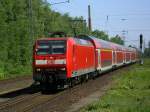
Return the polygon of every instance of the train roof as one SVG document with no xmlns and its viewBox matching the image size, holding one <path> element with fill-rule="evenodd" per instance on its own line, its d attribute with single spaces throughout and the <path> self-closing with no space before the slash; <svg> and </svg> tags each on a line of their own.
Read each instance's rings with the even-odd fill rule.
<svg viewBox="0 0 150 112">
<path fill-rule="evenodd" d="M 111 44 L 110 46 L 110 42 L 102 40 L 103 39 L 99 39 L 93 36 L 81 35 L 79 35 L 78 38 L 85 39 L 85 40 L 89 40 L 93 43 L 96 48 L 103 48 L 108 49 L 112 49 Z"/>
<path fill-rule="evenodd" d="M 92 41 L 94 44 L 96 48 L 101 48 L 110 49 L 119 50 L 123 50 L 124 46 L 120 45 L 107 41 L 100 39 L 97 38 L 93 36 L 86 36 L 82 35 L 78 37 L 80 38 Z"/>
<path fill-rule="evenodd" d="M 86 46 L 93 46 L 94 48 L 94 46 L 91 41 L 79 38 L 73 37 L 58 37 L 52 38 L 54 37 L 49 37 L 47 38 L 41 38 L 36 40 L 38 41 L 42 41 L 47 40 L 45 41 L 54 40 L 59 40 L 57 41 L 62 40 L 70 40 L 72 43 Z"/>
<path fill-rule="evenodd" d="M 111 45 L 114 50 L 127 50 L 124 48 L 126 47 L 112 42 L 111 41 Z"/>
<path fill-rule="evenodd" d="M 46 38 L 41 38 L 37 39 L 37 41 L 42 40 L 66 40 L 70 37 L 66 38 L 67 37 L 64 38 L 60 37 L 56 38 L 55 36 L 55 38 L 51 37 L 44 37 Z"/>
<path fill-rule="evenodd" d="M 90 36 L 92 40 L 93 38 L 93 40 L 96 44 L 96 48 L 102 48 L 109 49 L 113 49 L 110 42 L 108 41 L 107 41 L 100 39 L 99 39 L 95 37 L 91 36 Z"/>
<path fill-rule="evenodd" d="M 77 39 L 86 40 L 92 42 L 95 47 L 95 48 L 99 49 L 97 48 L 106 49 L 111 49 L 119 51 L 123 51 L 121 50 L 126 51 L 135 51 L 138 49 L 130 47 L 126 47 L 122 45 L 121 45 L 111 42 L 100 39 L 93 36 L 81 35 L 80 35 L 76 37 L 59 37 L 55 38 L 57 37 L 53 38 L 54 37 L 42 38 L 36 40 L 66 40 L 72 38 L 74 39 L 75 43 L 79 43 L 81 44 L 84 43 L 82 44 L 87 43 L 83 41 L 77 42 L 79 41 L 75 39 Z M 91 43 L 87 44 L 90 45 L 90 44 Z"/>
<path fill-rule="evenodd" d="M 119 51 L 135 51 L 136 49 L 137 48 L 128 47 L 124 47 L 126 46 L 121 45 L 111 42 L 100 39 L 93 36 L 81 35 L 79 35 L 79 39 L 80 38 L 92 41 L 96 48 L 100 48 L 111 49 Z"/>
</svg>

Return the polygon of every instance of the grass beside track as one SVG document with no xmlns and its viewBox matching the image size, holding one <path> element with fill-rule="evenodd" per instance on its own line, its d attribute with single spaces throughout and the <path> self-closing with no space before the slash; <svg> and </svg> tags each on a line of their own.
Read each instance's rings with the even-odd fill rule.
<svg viewBox="0 0 150 112">
<path fill-rule="evenodd" d="M 32 74 L 32 67 L 30 66 L 21 66 L 17 67 L 12 67 L 8 70 L 6 70 L 4 71 L 1 67 L 0 70 L 0 80 L 10 79 L 19 77 L 28 76 Z"/>
<path fill-rule="evenodd" d="M 150 112 L 150 59 L 145 59 L 145 62 L 143 66 L 142 66 L 138 64 L 133 65 L 130 70 L 126 71 L 123 71 L 120 76 L 120 77 L 116 76 L 114 77 L 114 81 L 113 85 L 110 90 L 108 90 L 106 94 L 98 101 L 93 103 L 82 109 L 81 108 L 81 112 Z"/>
</svg>

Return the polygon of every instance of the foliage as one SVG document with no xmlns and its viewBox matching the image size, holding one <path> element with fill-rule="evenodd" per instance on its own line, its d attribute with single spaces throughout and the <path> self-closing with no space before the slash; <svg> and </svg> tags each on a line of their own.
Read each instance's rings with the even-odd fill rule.
<svg viewBox="0 0 150 112">
<path fill-rule="evenodd" d="M 29 0 L 0 0 L 0 79 L 10 77 L 9 73 L 10 74 L 31 74 L 32 52 L 32 47 L 35 39 L 43 37 L 49 37 L 49 33 L 57 31 L 62 31 L 66 32 L 69 36 L 73 36 L 74 32 L 72 28 L 75 28 L 76 33 L 79 34 L 90 34 L 90 33 L 85 22 L 83 17 L 70 17 L 69 14 L 62 14 L 58 12 L 52 10 L 50 6 L 43 0 L 32 0 L 32 11 L 28 10 L 30 9 Z M 101 31 L 96 30 L 91 33 L 101 39 L 108 40 L 108 35 Z"/>
<path fill-rule="evenodd" d="M 119 35 L 115 35 L 117 36 L 111 38 L 110 41 L 121 45 L 124 45 L 124 41 L 122 39 Z"/>
<path fill-rule="evenodd" d="M 92 33 L 92 35 L 98 38 L 105 40 L 109 40 L 109 37 L 105 32 L 97 30 L 94 30 Z"/>
<path fill-rule="evenodd" d="M 149 66 L 150 68 L 150 59 L 146 59 L 145 62 L 145 64 L 143 66 L 139 65 L 138 64 L 133 66 L 130 70 L 122 72 L 120 77 L 114 77 L 115 84 L 114 85 L 98 102 L 95 102 L 87 107 L 81 110 L 81 112 L 150 112 L 150 74 Z"/>
<path fill-rule="evenodd" d="M 145 57 L 149 57 L 150 59 L 150 40 L 148 43 L 148 48 L 145 48 L 144 55 Z"/>
<path fill-rule="evenodd" d="M 144 55 L 144 56 L 148 58 L 149 57 L 150 59 L 150 48 L 145 48 Z"/>
<path fill-rule="evenodd" d="M 43 0 L 32 0 L 32 14 L 29 10 L 29 0 L 0 0 L 0 44 L 0 78 L 8 77 L 10 73 L 11 74 L 31 74 L 32 52 L 32 46 L 35 39 L 43 37 L 48 37 L 50 32 L 59 31 L 63 31 L 69 34 L 69 35 L 73 35 L 73 31 L 70 26 L 72 25 L 71 20 L 81 20 L 82 22 L 83 17 L 74 17 L 76 18 L 71 17 L 67 14 L 61 14 L 52 10 L 51 9 L 47 3 L 43 2 Z M 77 33 L 85 33 L 87 32 L 87 28 L 81 21 L 78 25 Z"/>
</svg>

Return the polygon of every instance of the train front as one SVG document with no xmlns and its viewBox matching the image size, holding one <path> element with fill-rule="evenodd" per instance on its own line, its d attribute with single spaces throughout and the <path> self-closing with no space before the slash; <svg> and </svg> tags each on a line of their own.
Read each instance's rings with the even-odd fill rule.
<svg viewBox="0 0 150 112">
<path fill-rule="evenodd" d="M 54 83 L 64 81 L 62 80 L 66 79 L 66 53 L 67 39 L 65 38 L 46 38 L 48 39 L 43 39 L 37 40 L 34 46 L 33 55 L 33 77 L 34 81 L 42 83 Z"/>
</svg>

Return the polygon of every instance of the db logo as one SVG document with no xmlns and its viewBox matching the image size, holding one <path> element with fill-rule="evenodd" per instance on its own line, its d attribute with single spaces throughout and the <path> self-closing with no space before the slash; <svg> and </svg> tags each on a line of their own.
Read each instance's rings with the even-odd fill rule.
<svg viewBox="0 0 150 112">
<path fill-rule="evenodd" d="M 48 60 L 47 63 L 50 64 L 54 64 L 55 61 L 53 60 Z"/>
</svg>

